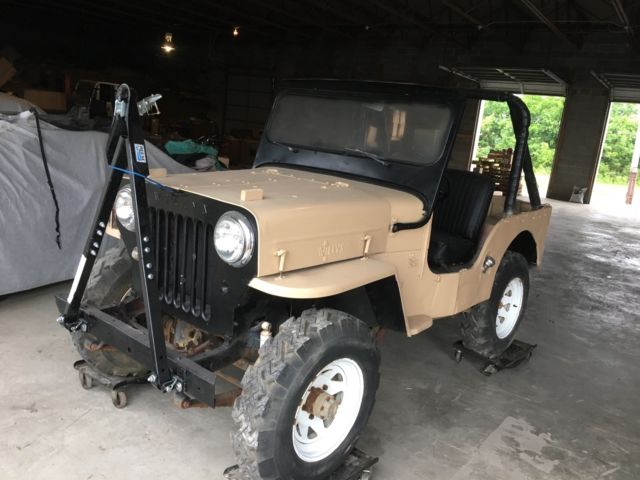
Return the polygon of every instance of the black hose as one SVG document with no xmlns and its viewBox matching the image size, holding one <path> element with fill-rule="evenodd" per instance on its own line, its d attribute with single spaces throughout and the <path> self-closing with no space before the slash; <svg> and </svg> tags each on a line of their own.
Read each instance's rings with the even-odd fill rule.
<svg viewBox="0 0 640 480">
<path fill-rule="evenodd" d="M 60 210 L 59 205 L 53 184 L 44 148 L 38 112 L 34 107 L 30 111 L 34 114 L 36 122 L 36 126 L 41 154 L 46 177 L 55 207 L 56 240 L 59 249 L 61 250 L 61 237 L 59 216 Z"/>
</svg>

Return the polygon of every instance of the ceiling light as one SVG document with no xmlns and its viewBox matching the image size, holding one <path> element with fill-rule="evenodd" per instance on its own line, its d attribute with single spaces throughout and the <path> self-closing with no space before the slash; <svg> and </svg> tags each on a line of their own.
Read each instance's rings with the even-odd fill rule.
<svg viewBox="0 0 640 480">
<path fill-rule="evenodd" d="M 161 47 L 162 50 L 166 53 L 170 53 L 174 51 L 175 50 L 175 46 L 172 41 L 172 33 L 168 32 L 164 34 L 164 42 Z"/>
<path fill-rule="evenodd" d="M 239 28 L 241 27 L 235 26 L 232 33 L 234 37 L 240 36 L 239 35 Z"/>
</svg>

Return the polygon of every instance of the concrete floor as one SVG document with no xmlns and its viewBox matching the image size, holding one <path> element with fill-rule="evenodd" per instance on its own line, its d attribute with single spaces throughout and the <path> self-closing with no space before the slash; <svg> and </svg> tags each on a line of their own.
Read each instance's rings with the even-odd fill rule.
<svg viewBox="0 0 640 480">
<path fill-rule="evenodd" d="M 640 218 L 624 207 L 612 213 L 584 206 L 556 202 L 543 269 L 533 277 L 529 308 L 519 338 L 539 345 L 530 363 L 487 379 L 471 361 L 452 362 L 450 345 L 457 339 L 455 322 L 443 321 L 413 340 L 391 333 L 384 340 L 381 384 L 375 410 L 359 446 L 380 458 L 373 475 L 374 480 L 640 479 L 640 278 Z M 130 406 L 117 411 L 103 389 L 83 390 L 71 365 L 77 357 L 66 332 L 57 325 L 52 294 L 67 287 L 63 284 L 5 298 L 0 304 L 0 363 L 4 367 L 0 382 L 0 480 L 161 479 L 169 478 L 220 479 L 223 468 L 234 462 L 228 438 L 232 425 L 229 409 L 178 410 L 168 398 L 145 386 L 132 391 Z"/>
</svg>

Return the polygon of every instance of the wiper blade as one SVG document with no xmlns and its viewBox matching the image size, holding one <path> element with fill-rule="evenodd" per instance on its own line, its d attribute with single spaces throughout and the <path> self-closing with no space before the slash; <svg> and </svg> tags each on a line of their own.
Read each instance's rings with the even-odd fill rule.
<svg viewBox="0 0 640 480">
<path fill-rule="evenodd" d="M 293 147 L 290 145 L 269 139 L 268 141 L 273 144 L 287 148 L 290 152 L 294 153 L 298 153 L 299 151 L 298 149 Z"/>
<path fill-rule="evenodd" d="M 345 147 L 343 150 L 347 152 L 356 153 L 376 161 L 377 162 L 386 167 L 390 167 L 391 163 L 385 160 L 380 156 L 376 154 L 369 152 L 363 150 L 358 148 Z"/>
</svg>

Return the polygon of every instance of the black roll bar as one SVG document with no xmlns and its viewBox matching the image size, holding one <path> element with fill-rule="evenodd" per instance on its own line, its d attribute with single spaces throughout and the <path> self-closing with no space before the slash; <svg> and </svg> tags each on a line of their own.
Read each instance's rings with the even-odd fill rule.
<svg viewBox="0 0 640 480">
<path fill-rule="evenodd" d="M 505 215 L 513 215 L 518 188 L 523 170 L 532 208 L 536 209 L 541 206 L 541 202 L 528 145 L 528 132 L 531 120 L 529 110 L 525 103 L 518 97 L 510 93 L 485 91 L 481 90 L 466 90 L 467 98 L 506 102 L 509 108 L 516 142 L 514 150 L 504 208 Z"/>
</svg>

